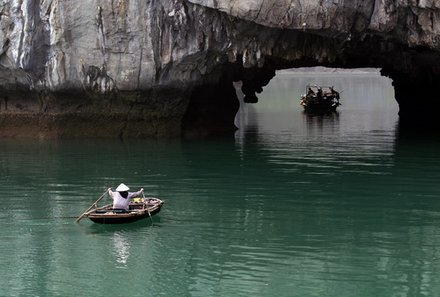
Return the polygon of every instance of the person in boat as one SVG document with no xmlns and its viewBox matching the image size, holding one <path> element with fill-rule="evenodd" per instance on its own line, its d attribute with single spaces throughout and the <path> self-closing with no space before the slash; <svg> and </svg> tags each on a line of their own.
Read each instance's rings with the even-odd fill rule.
<svg viewBox="0 0 440 297">
<path fill-rule="evenodd" d="M 340 96 L 338 91 L 337 93 L 336 89 L 335 91 L 333 85 L 332 87 L 330 87 L 331 94 L 335 97 L 333 98 L 337 98 L 336 99 L 339 103 Z"/>
<path fill-rule="evenodd" d="M 314 96 L 315 94 L 315 92 L 309 87 L 308 89 L 307 96 Z"/>
<path fill-rule="evenodd" d="M 317 96 L 318 101 L 321 101 L 323 98 L 323 91 L 321 87 L 318 87 Z"/>
<path fill-rule="evenodd" d="M 122 183 L 114 190 L 113 192 L 111 188 L 108 188 L 108 192 L 110 196 L 113 200 L 113 209 L 121 209 L 128 210 L 129 208 L 129 203 L 131 198 L 134 198 L 138 196 L 143 192 L 143 188 L 136 192 L 127 192 L 129 191 L 129 187 Z"/>
</svg>

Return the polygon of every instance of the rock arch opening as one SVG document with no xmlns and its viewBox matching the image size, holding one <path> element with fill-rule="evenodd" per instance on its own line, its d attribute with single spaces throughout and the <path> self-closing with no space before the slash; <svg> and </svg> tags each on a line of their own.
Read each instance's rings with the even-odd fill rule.
<svg viewBox="0 0 440 297">
<path fill-rule="evenodd" d="M 435 118 L 440 109 L 440 102 L 438 86 L 440 82 L 440 52 L 434 48 L 424 45 L 415 46 L 399 39 L 399 33 L 381 34 L 371 31 L 358 32 L 354 29 L 345 33 L 341 32 L 306 30 L 292 30 L 263 26 L 239 19 L 241 26 L 234 26 L 234 38 L 230 38 L 231 49 L 226 49 L 225 53 L 226 58 L 221 67 L 217 68 L 220 83 L 212 82 L 195 88 L 195 97 L 191 96 L 188 110 L 183 119 L 183 131 L 205 130 L 203 134 L 210 133 L 206 128 L 210 126 L 215 127 L 211 132 L 219 132 L 223 126 L 228 129 L 234 128 L 231 120 L 238 109 L 235 94 L 230 90 L 229 95 L 222 94 L 226 87 L 231 90 L 233 82 L 241 80 L 245 103 L 254 103 L 258 102 L 258 95 L 274 76 L 277 70 L 304 67 L 314 67 L 318 66 L 347 69 L 368 68 L 381 69 L 379 74 L 392 80 L 396 100 L 399 107 L 398 113 L 401 121 L 413 123 L 417 126 L 422 123 L 437 124 Z M 202 103 L 211 106 L 211 115 L 198 113 L 207 110 L 200 107 Z M 197 119 L 203 117 L 205 127 L 196 127 Z M 203 93 L 204 103 L 196 98 L 200 98 L 200 93 Z M 226 102 L 213 103 L 227 97 Z M 208 123 L 214 118 L 218 126 L 214 122 Z M 198 112 L 194 107 L 198 105 Z"/>
<path fill-rule="evenodd" d="M 394 92 L 391 79 L 381 76 L 378 69 L 338 69 L 316 67 L 312 68 L 300 68 L 277 71 L 276 75 L 258 96 L 259 100 L 258 104 L 243 103 L 243 94 L 238 90 L 241 106 L 236 118 L 236 124 L 239 129 L 235 135 L 240 138 L 256 133 L 267 134 L 268 132 L 273 133 L 273 137 L 278 134 L 309 133 L 307 128 L 326 129 L 339 127 L 345 130 L 357 130 L 361 134 L 365 131 L 374 130 L 395 129 L 398 125 L 398 105 L 394 98 Z M 315 84 L 325 86 L 332 86 L 340 92 L 340 105 L 336 110 L 306 110 L 300 103 L 300 99 L 307 91 L 306 86 Z M 237 84 L 241 88 L 241 83 Z"/>
</svg>

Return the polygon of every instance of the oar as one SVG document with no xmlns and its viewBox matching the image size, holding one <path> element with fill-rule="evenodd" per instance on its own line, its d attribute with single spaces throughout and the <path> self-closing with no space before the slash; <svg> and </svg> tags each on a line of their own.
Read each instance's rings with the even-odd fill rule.
<svg viewBox="0 0 440 297">
<path fill-rule="evenodd" d="M 84 213 L 75 220 L 75 223 L 79 222 L 87 213 L 87 212 L 95 206 L 96 208 L 96 204 L 105 196 L 106 193 L 107 195 L 108 190 L 106 190 L 90 207 L 85 211 L 84 212 Z"/>
<path fill-rule="evenodd" d="M 142 192 L 144 200 L 144 203 L 150 219 L 153 226 L 153 221 L 149 210 L 148 207 L 147 203 L 146 202 L 144 192 Z"/>
</svg>

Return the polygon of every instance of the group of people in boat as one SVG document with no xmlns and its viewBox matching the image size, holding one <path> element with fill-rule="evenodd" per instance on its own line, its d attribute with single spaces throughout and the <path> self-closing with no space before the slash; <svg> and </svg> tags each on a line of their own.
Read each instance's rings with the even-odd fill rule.
<svg viewBox="0 0 440 297">
<path fill-rule="evenodd" d="M 318 86 L 317 87 L 317 92 L 313 91 L 314 90 L 310 87 L 308 88 L 307 97 L 310 98 L 316 98 L 317 100 L 330 99 L 336 99 L 339 103 L 340 95 L 339 97 L 339 92 L 335 91 L 333 86 L 329 87 L 328 86 L 328 91 L 323 91 L 322 87 Z"/>
<path fill-rule="evenodd" d="M 306 111 L 335 111 L 338 106 L 341 105 L 339 101 L 340 97 L 339 92 L 336 91 L 333 86 L 329 87 L 324 87 L 316 85 L 307 85 L 305 94 L 301 96 L 300 104 L 303 106 Z"/>
</svg>

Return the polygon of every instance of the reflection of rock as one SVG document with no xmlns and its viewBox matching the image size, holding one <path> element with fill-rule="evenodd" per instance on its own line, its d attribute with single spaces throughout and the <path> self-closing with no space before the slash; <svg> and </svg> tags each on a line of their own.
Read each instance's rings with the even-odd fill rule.
<svg viewBox="0 0 440 297">
<path fill-rule="evenodd" d="M 26 116 L 29 130 L 37 131 L 40 136 L 57 137 L 77 131 L 74 136 L 112 136 L 135 137 L 180 134 L 181 128 L 209 132 L 223 129 L 231 131 L 231 115 L 237 108 L 234 94 L 218 97 L 218 91 L 234 81 L 241 81 L 245 102 L 258 102 L 257 95 L 274 75 L 276 69 L 322 65 L 333 67 L 382 67 L 382 73 L 393 78 L 402 117 L 408 114 L 418 97 L 422 97 L 425 110 L 437 110 L 439 106 L 435 87 L 440 80 L 440 43 L 438 37 L 440 30 L 440 6 L 434 1 L 358 1 L 314 1 L 306 0 L 284 1 L 169 0 L 161 1 L 100 1 L 99 6 L 93 1 L 66 1 L 0 0 L 0 92 L 9 98 L 6 120 L 0 124 L 1 135 L 18 136 L 26 131 L 26 122 L 17 118 Z M 81 125 L 84 117 L 88 118 L 89 131 L 71 128 L 66 125 Z M 108 122 L 114 115 L 116 122 Z M 412 117 L 421 113 L 411 113 Z"/>
</svg>

